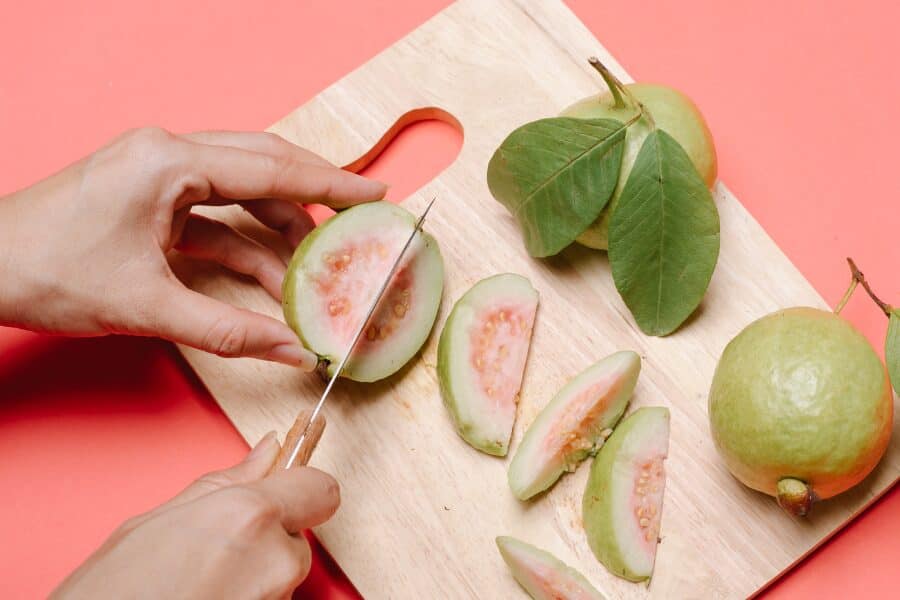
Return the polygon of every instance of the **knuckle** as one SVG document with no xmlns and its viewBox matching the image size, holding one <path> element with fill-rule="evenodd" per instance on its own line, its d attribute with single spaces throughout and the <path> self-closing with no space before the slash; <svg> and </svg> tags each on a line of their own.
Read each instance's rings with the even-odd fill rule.
<svg viewBox="0 0 900 600">
<path fill-rule="evenodd" d="M 285 139 L 280 136 L 271 132 L 261 132 L 260 137 L 266 150 L 273 153 L 278 153 L 284 150 Z"/>
<path fill-rule="evenodd" d="M 223 357 L 232 357 L 242 355 L 247 347 L 248 333 L 247 327 L 239 321 L 232 318 L 220 318 L 215 320 L 207 332 L 201 344 L 204 349 Z"/>
<path fill-rule="evenodd" d="M 217 490 L 228 487 L 236 483 L 232 477 L 227 472 L 215 471 L 203 475 L 195 481 L 195 485 L 200 488 L 211 492 Z"/>
<path fill-rule="evenodd" d="M 237 533 L 248 535 L 252 535 L 269 527 L 278 520 L 278 508 L 269 498 L 251 488 L 236 486 L 227 490 L 226 498 L 229 516 L 228 521 Z"/>
</svg>

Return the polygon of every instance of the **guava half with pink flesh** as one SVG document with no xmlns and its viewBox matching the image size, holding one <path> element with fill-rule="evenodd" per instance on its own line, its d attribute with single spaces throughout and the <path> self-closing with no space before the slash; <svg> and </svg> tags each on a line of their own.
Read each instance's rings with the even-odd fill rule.
<svg viewBox="0 0 900 600">
<path fill-rule="evenodd" d="M 525 500 L 551 487 L 565 471 L 573 471 L 578 464 L 601 446 L 623 414 L 633 393 L 641 368 L 640 356 L 630 351 L 622 351 L 611 355 L 589 367 L 568 382 L 534 420 L 522 440 L 510 465 L 508 476 L 509 485 L 516 497 Z"/>
<path fill-rule="evenodd" d="M 504 560 L 509 567 L 515 579 L 534 600 L 605 600 L 604 596 L 592 586 L 582 574 L 567 565 L 548 552 L 509 536 L 501 536 L 495 540 Z"/>
<path fill-rule="evenodd" d="M 515 274 L 499 274 L 478 282 L 457 301 L 444 326 L 439 342 L 437 370 L 443 399 L 460 436 L 473 447 L 486 453 L 499 456 L 507 455 L 538 302 L 538 294 L 526 278 Z"/>
<path fill-rule="evenodd" d="M 613 574 L 632 581 L 642 581 L 651 577 L 659 537 L 665 480 L 664 461 L 668 453 L 670 411 L 663 407 L 647 407 L 639 409 L 622 421 L 609 438 L 594 459 L 583 499 L 583 519 L 589 544 L 596 557 Z"/>
<path fill-rule="evenodd" d="M 289 265 L 283 285 L 283 307 L 286 320 L 305 345 L 327 363 L 329 375 L 346 353 L 375 296 L 416 225 L 416 217 L 400 206 L 387 202 L 374 202 L 356 206 L 338 213 L 307 236 L 297 248 Z M 367 382 L 379 380 L 396 372 L 417 353 L 426 340 L 436 318 L 443 288 L 443 262 L 436 240 L 423 231 L 414 238 L 342 375 L 353 380 Z"/>
</svg>

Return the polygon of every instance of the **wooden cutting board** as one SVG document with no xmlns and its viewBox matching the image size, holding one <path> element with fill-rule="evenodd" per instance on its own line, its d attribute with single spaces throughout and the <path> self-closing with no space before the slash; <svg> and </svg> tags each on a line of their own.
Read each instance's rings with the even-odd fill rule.
<svg viewBox="0 0 900 600">
<path fill-rule="evenodd" d="M 432 116 L 460 124 L 465 139 L 457 161 L 403 204 L 417 214 L 433 195 L 439 199 L 426 227 L 439 241 L 447 269 L 444 302 L 433 334 L 419 357 L 389 380 L 373 384 L 339 383 L 326 409 L 329 424 L 312 462 L 341 480 L 343 504 L 335 519 L 315 531 L 363 595 L 369 598 L 522 598 L 493 544 L 495 536 L 509 533 L 546 549 L 580 570 L 610 598 L 733 598 L 750 596 L 813 549 L 887 489 L 900 475 L 900 453 L 896 439 L 879 467 L 862 485 L 834 500 L 818 505 L 809 519 L 791 520 L 771 499 L 742 487 L 729 475 L 716 455 L 707 426 L 707 391 L 716 362 L 727 341 L 752 320 L 782 306 L 826 304 L 728 190 L 720 184 L 715 193 L 722 224 L 721 255 L 709 292 L 696 317 L 670 338 L 642 336 L 616 292 L 605 254 L 574 246 L 549 261 L 528 258 L 513 219 L 489 194 L 484 175 L 490 154 L 511 130 L 528 121 L 557 114 L 563 107 L 603 87 L 585 58 L 595 54 L 625 81 L 629 77 L 563 3 L 553 0 L 461 0 L 273 126 L 270 130 L 355 170 L 366 165 L 405 123 Z M 458 438 L 441 403 L 435 371 L 437 335 L 454 301 L 479 278 L 507 270 L 527 275 L 542 296 L 512 444 L 513 451 L 527 426 L 569 376 L 618 349 L 632 349 L 644 356 L 644 367 L 632 406 L 665 405 L 671 409 L 672 423 L 668 478 L 656 572 L 650 588 L 614 578 L 591 556 L 580 521 L 580 503 L 589 463 L 562 479 L 548 494 L 529 504 L 517 502 L 506 487 L 507 461 L 475 452 Z M 312 405 L 324 386 L 319 378 L 251 359 L 223 359 L 182 347 L 187 359 L 250 444 L 273 428 L 284 434 L 300 408 Z M 191 264 L 184 276 L 192 287 L 229 302 L 280 318 L 280 306 L 256 286 L 214 268 Z M 264 235 L 238 211 L 215 212 L 253 235 Z"/>
</svg>

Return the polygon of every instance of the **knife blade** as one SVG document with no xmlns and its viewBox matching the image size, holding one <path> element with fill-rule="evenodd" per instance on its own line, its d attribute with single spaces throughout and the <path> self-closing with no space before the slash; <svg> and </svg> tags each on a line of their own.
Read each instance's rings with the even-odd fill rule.
<svg viewBox="0 0 900 600">
<path fill-rule="evenodd" d="M 307 409 L 301 412 L 286 440 L 282 454 L 290 447 L 290 451 L 285 461 L 281 455 L 274 465 L 283 464 L 283 469 L 289 469 L 300 459 L 299 464 L 305 465 L 312 453 L 324 428 L 324 423 L 316 423 L 323 420 L 320 413 L 336 381 L 343 371 L 398 269 L 406 253 L 416 236 L 421 230 L 425 219 L 436 199 L 433 197 L 417 221 L 412 232 L 401 249 L 385 279 L 382 283 L 357 329 L 347 350 L 329 379 L 323 392 L 311 413 Z M 288 446 L 292 438 L 296 438 L 292 446 Z"/>
</svg>

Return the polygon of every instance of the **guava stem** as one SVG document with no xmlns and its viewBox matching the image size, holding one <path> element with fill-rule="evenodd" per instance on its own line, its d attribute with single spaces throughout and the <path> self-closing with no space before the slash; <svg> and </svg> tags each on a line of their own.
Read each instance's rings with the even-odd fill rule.
<svg viewBox="0 0 900 600">
<path fill-rule="evenodd" d="M 621 84 L 618 80 L 602 63 L 597 57 L 592 56 L 588 60 L 589 64 L 598 71 L 612 94 L 614 99 L 614 108 L 625 108 L 626 106 L 620 88 Z"/>
<path fill-rule="evenodd" d="M 595 57 L 590 57 L 588 61 L 600 74 L 609 88 L 614 98 L 614 108 L 624 108 L 628 106 L 624 100 L 622 94 L 626 96 L 631 105 L 639 109 L 638 117 L 630 120 L 626 125 L 630 125 L 642 117 L 646 118 L 650 126 L 651 130 L 656 129 L 655 121 L 650 113 L 641 102 L 637 100 L 631 92 L 600 60 Z"/>
<path fill-rule="evenodd" d="M 851 282 L 848 288 L 837 306 L 834 310 L 834 314 L 839 315 L 851 297 L 857 286 L 859 282 L 855 277 L 851 277 Z"/>
<path fill-rule="evenodd" d="M 877 297 L 869 285 L 863 273 L 858 268 L 854 261 L 848 257 L 847 260 L 854 280 L 861 284 L 868 295 L 878 306 L 889 319 L 892 311 L 892 307 Z"/>
<path fill-rule="evenodd" d="M 808 513 L 813 503 L 817 498 L 815 492 L 803 481 L 793 478 L 783 478 L 777 482 L 776 489 L 776 499 L 778 504 L 785 510 L 793 516 L 802 517 Z"/>
</svg>

